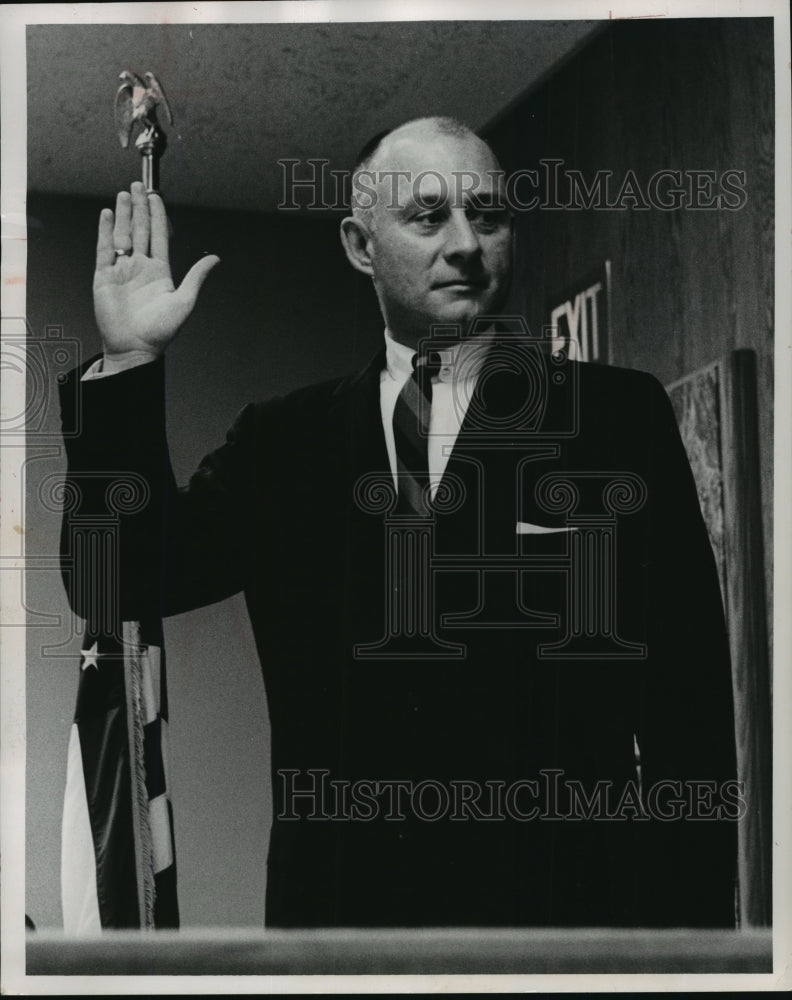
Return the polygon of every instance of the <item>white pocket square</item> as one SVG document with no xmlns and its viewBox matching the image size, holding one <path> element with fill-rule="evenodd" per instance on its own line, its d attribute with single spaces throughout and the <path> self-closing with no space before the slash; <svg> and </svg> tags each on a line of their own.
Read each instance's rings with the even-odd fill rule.
<svg viewBox="0 0 792 1000">
<path fill-rule="evenodd" d="M 516 521 L 516 534 L 520 535 L 537 534 L 543 534 L 565 532 L 574 530 L 574 526 L 567 526 L 553 527 L 538 525 L 528 522 Z"/>
</svg>

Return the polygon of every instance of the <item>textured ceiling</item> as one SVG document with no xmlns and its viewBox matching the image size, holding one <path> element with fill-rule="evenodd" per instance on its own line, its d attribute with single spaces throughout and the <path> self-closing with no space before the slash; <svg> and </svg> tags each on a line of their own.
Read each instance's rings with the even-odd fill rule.
<svg viewBox="0 0 792 1000">
<path fill-rule="evenodd" d="M 168 202 L 270 211 L 278 206 L 282 184 L 281 158 L 329 160 L 329 169 L 347 169 L 365 140 L 381 129 L 424 114 L 450 114 L 480 129 L 597 30 L 603 22 L 458 21 L 429 22 L 286 24 L 33 26 L 28 28 L 28 186 L 30 190 L 107 197 L 139 176 L 139 155 L 132 149 L 122 150 L 114 129 L 113 102 L 119 71 L 154 72 L 164 86 L 175 120 L 161 167 L 161 189 Z"/>
</svg>

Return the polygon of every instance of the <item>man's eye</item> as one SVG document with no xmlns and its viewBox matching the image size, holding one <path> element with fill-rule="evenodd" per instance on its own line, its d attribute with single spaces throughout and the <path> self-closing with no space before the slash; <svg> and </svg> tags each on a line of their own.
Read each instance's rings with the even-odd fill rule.
<svg viewBox="0 0 792 1000">
<path fill-rule="evenodd" d="M 476 226 L 482 229 L 493 230 L 506 224 L 507 220 L 507 213 L 502 209 L 485 210 L 483 209 L 471 209 L 468 213 L 468 218 L 471 224 Z"/>
<path fill-rule="evenodd" d="M 415 221 L 422 225 L 429 226 L 440 224 L 442 220 L 442 213 L 438 210 L 432 210 L 417 214 L 414 218 Z"/>
</svg>

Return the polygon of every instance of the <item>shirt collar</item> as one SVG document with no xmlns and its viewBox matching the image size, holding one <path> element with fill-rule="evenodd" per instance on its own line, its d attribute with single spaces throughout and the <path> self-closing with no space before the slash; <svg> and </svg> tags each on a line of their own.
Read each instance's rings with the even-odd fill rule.
<svg viewBox="0 0 792 1000">
<path fill-rule="evenodd" d="M 491 343 L 493 334 L 490 330 L 469 340 L 461 341 L 451 346 L 438 349 L 441 365 L 437 378 L 442 382 L 449 382 L 477 377 Z M 386 355 L 386 370 L 389 376 L 397 381 L 403 381 L 412 374 L 413 369 L 412 360 L 417 351 L 395 340 L 386 328 L 385 333 Z"/>
</svg>

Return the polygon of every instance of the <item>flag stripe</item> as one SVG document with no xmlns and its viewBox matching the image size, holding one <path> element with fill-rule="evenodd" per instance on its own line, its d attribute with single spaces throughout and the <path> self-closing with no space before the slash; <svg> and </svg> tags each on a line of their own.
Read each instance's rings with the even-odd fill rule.
<svg viewBox="0 0 792 1000">
<path fill-rule="evenodd" d="M 175 859 L 175 846 L 173 836 L 173 815 L 170 801 L 166 800 L 171 846 L 171 850 L 174 860 L 170 866 L 155 874 L 155 885 L 156 889 L 154 914 L 155 926 L 159 928 L 178 928 L 180 924 L 177 887 L 177 871 Z"/>
<path fill-rule="evenodd" d="M 99 933 L 101 927 L 96 876 L 96 860 L 86 795 L 78 726 L 74 722 L 71 727 L 67 759 L 67 777 L 64 798 L 63 821 L 61 839 L 61 887 L 63 924 L 66 934 L 82 934 Z"/>
<path fill-rule="evenodd" d="M 170 824 L 167 797 L 163 794 L 149 801 L 149 820 L 152 828 L 153 862 L 153 869 L 155 874 L 173 865 L 173 854 L 170 833 Z"/>
<path fill-rule="evenodd" d="M 147 793 L 150 800 L 166 793 L 166 777 L 162 752 L 161 735 L 161 722 L 158 718 L 143 727 L 145 779 Z"/>
<path fill-rule="evenodd" d="M 97 893 L 102 926 L 123 927 L 139 927 L 135 854 L 130 795 L 130 775 L 127 742 L 127 723 L 125 710 L 119 706 L 94 719 L 83 718 L 78 723 L 80 748 L 87 803 L 95 850 Z"/>
<path fill-rule="evenodd" d="M 140 655 L 141 677 L 141 698 L 142 720 L 144 725 L 154 722 L 158 716 L 158 709 L 152 680 L 151 647 L 144 647 L 145 651 Z"/>
</svg>

